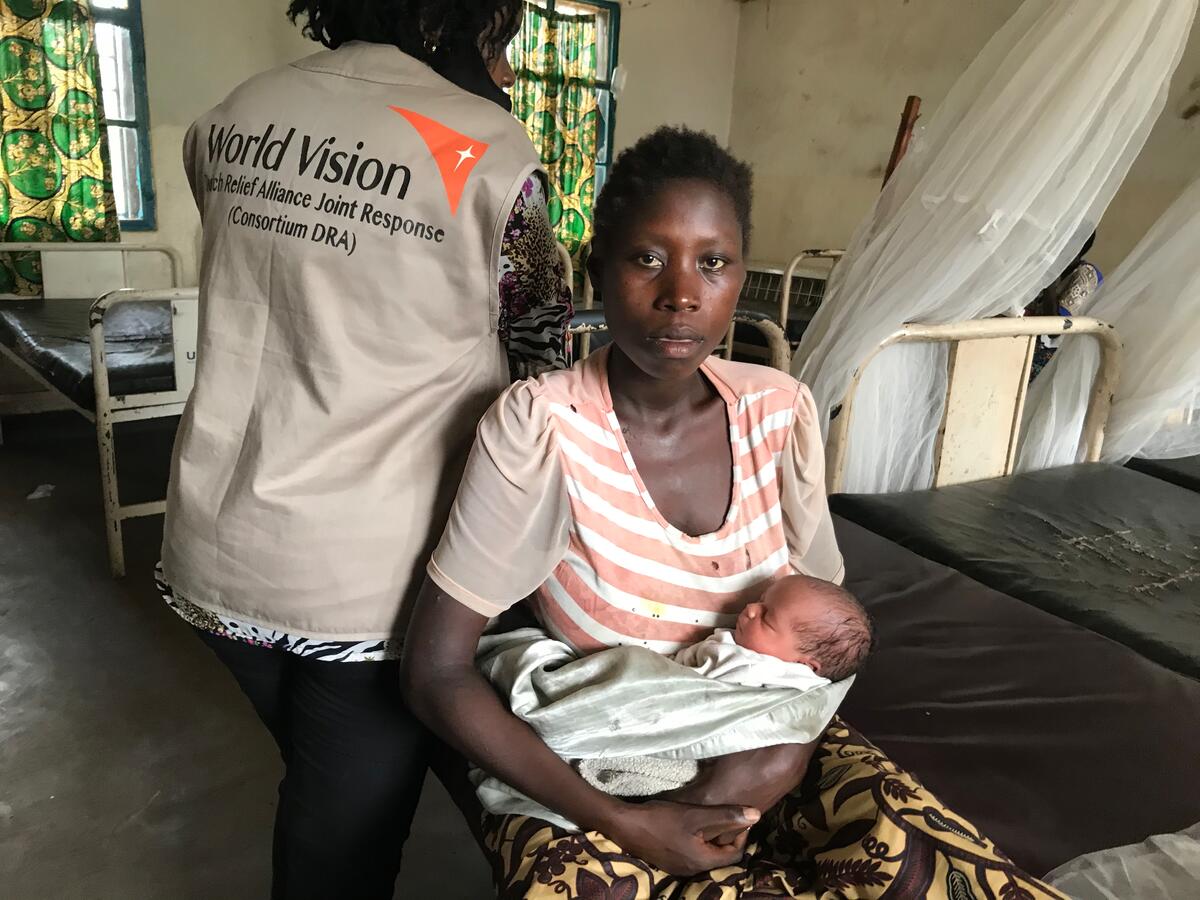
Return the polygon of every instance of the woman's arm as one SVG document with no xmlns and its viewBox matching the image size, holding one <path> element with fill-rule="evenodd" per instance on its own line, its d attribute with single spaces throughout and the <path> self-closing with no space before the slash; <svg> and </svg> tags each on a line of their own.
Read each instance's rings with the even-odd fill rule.
<svg viewBox="0 0 1200 900">
<path fill-rule="evenodd" d="M 502 241 L 499 286 L 501 309 L 500 337 L 506 346 L 511 376 L 514 381 L 539 375 L 555 369 L 569 368 L 571 364 L 571 346 L 567 332 L 573 312 L 572 289 L 559 256 L 557 241 L 548 217 L 545 189 L 539 176 L 531 176 L 514 204 Z"/>
<path fill-rule="evenodd" d="M 662 801 L 633 805 L 617 800 L 589 786 L 571 767 L 546 746 L 533 730 L 514 716 L 474 666 L 475 649 L 487 620 L 450 597 L 427 580 L 422 590 L 407 637 L 401 672 L 402 691 L 411 709 L 426 725 L 479 767 L 586 829 L 602 832 L 632 854 L 672 874 L 689 875 L 738 862 L 744 849 L 744 833 L 759 817 L 757 810 L 725 805 L 713 807 Z M 733 843 L 713 844 L 716 837 L 733 832 L 743 836 Z"/>
<path fill-rule="evenodd" d="M 817 741 L 807 744 L 789 744 L 751 750 L 720 757 L 702 766 L 699 777 L 684 788 L 666 795 L 671 800 L 706 805 L 738 803 L 762 810 L 771 809 L 800 784 L 818 745 Z"/>
<path fill-rule="evenodd" d="M 789 551 L 789 560 L 793 571 L 840 583 L 844 580 L 845 571 L 826 495 L 825 452 L 816 405 L 808 388 L 801 384 L 793 409 L 793 425 L 779 463 L 779 494 L 783 528 Z"/>
</svg>

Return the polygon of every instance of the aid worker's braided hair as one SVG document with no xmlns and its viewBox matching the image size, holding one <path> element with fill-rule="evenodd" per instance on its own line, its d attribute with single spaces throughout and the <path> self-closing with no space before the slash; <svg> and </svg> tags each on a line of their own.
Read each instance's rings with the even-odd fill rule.
<svg viewBox="0 0 1200 900">
<path fill-rule="evenodd" d="M 642 138 L 619 155 L 594 207 L 594 231 L 596 244 L 602 246 L 606 236 L 617 231 L 628 214 L 670 180 L 697 180 L 707 182 L 727 195 L 733 203 L 742 230 L 744 251 L 749 245 L 751 228 L 752 174 L 749 166 L 735 158 L 709 134 L 680 127 L 663 126 Z"/>
<path fill-rule="evenodd" d="M 393 45 L 440 71 L 439 58 L 465 47 L 477 48 L 482 52 L 485 63 L 491 63 L 519 29 L 523 13 L 523 0 L 290 0 L 287 13 L 293 22 L 302 20 L 303 34 L 331 49 L 355 40 Z"/>
</svg>

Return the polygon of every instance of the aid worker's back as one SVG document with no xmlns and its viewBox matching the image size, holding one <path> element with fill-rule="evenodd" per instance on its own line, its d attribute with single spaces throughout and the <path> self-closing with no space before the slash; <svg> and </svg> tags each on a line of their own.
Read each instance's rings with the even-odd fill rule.
<svg viewBox="0 0 1200 900">
<path fill-rule="evenodd" d="M 538 165 L 520 124 L 497 105 L 461 90 L 393 47 L 357 42 L 252 79 L 194 125 L 184 157 L 203 220 L 200 337 L 196 386 L 180 428 L 173 465 L 164 546 L 164 574 L 176 594 L 208 610 L 310 635 L 349 640 L 394 636 L 403 601 L 417 589 L 425 555 L 441 531 L 478 418 L 508 381 L 505 355 L 497 337 L 497 265 L 505 222 L 524 181 Z"/>
</svg>

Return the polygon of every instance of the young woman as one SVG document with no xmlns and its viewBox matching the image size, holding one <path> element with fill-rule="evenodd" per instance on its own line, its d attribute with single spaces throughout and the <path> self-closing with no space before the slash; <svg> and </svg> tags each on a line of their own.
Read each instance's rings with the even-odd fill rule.
<svg viewBox="0 0 1200 900">
<path fill-rule="evenodd" d="M 592 789 L 503 706 L 473 667 L 474 647 L 488 619 L 533 593 L 532 608 L 544 627 L 582 652 L 633 642 L 667 654 L 730 623 L 762 582 L 793 570 L 840 581 L 842 566 L 825 497 L 822 441 L 811 396 L 798 382 L 775 370 L 721 361 L 710 355 L 727 330 L 744 279 L 751 193 L 750 172 L 705 135 L 663 128 L 621 156 L 597 205 L 591 269 L 614 342 L 573 369 L 516 385 L 497 402 L 483 421 L 447 531 L 436 551 L 408 638 L 403 675 L 407 699 L 417 715 L 478 765 L 565 816 L 614 839 L 625 851 L 671 874 L 697 873 L 740 859 L 749 827 L 798 783 L 811 757 L 812 746 L 783 746 L 726 757 L 707 768 L 702 780 L 674 799 L 630 805 Z"/>
<path fill-rule="evenodd" d="M 809 391 L 783 373 L 709 357 L 726 330 L 743 280 L 750 211 L 750 174 L 707 136 L 663 128 L 621 155 L 597 205 L 592 269 L 614 342 L 574 368 L 510 387 L 483 420 L 446 532 L 433 557 L 406 644 L 401 679 L 413 711 L 469 760 L 588 830 L 577 835 L 523 816 L 484 817 L 483 834 L 501 896 L 561 900 L 730 900 L 741 898 L 1019 897 L 1043 900 L 1060 896 L 1022 873 L 984 837 L 838 719 L 819 746 L 774 747 L 712 760 L 687 789 L 650 802 L 628 803 L 593 790 L 511 713 L 473 666 L 476 644 L 488 618 L 525 601 L 545 629 L 584 653 L 619 644 L 639 644 L 667 654 L 731 621 L 762 581 L 793 570 L 840 582 L 843 572 L 824 492 L 823 448 Z"/>
<path fill-rule="evenodd" d="M 520 0 L 294 0 L 289 13 L 329 50 L 250 80 L 192 127 L 185 160 L 204 226 L 198 376 L 177 440 L 164 538 L 163 587 L 167 600 L 229 668 L 279 745 L 286 769 L 280 789 L 273 854 L 274 898 L 390 898 L 426 768 L 427 732 L 405 708 L 398 689 L 399 644 L 421 572 L 448 513 L 476 421 L 511 379 L 566 363 L 564 335 L 571 304 L 548 221 L 538 159 L 521 126 L 508 112 L 503 88 L 513 81 L 504 53 L 521 20 Z"/>
</svg>

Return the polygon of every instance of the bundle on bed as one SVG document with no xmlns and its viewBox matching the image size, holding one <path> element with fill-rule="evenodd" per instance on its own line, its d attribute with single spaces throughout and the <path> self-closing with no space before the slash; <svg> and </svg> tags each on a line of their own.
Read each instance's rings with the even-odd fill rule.
<svg viewBox="0 0 1200 900">
<path fill-rule="evenodd" d="M 820 684 L 807 690 L 790 687 L 760 687 L 716 679 L 648 649 L 634 646 L 617 647 L 579 658 L 571 648 L 536 629 L 527 628 L 504 634 L 485 636 L 478 649 L 477 666 L 507 700 L 514 714 L 531 726 L 555 753 L 576 765 L 584 777 L 603 790 L 627 796 L 649 795 L 682 786 L 695 777 L 698 761 L 762 747 L 814 741 L 822 734 L 854 680 Z M 480 803 L 491 813 L 528 815 L 574 830 L 574 825 L 507 785 L 476 770 L 474 778 Z"/>
</svg>

